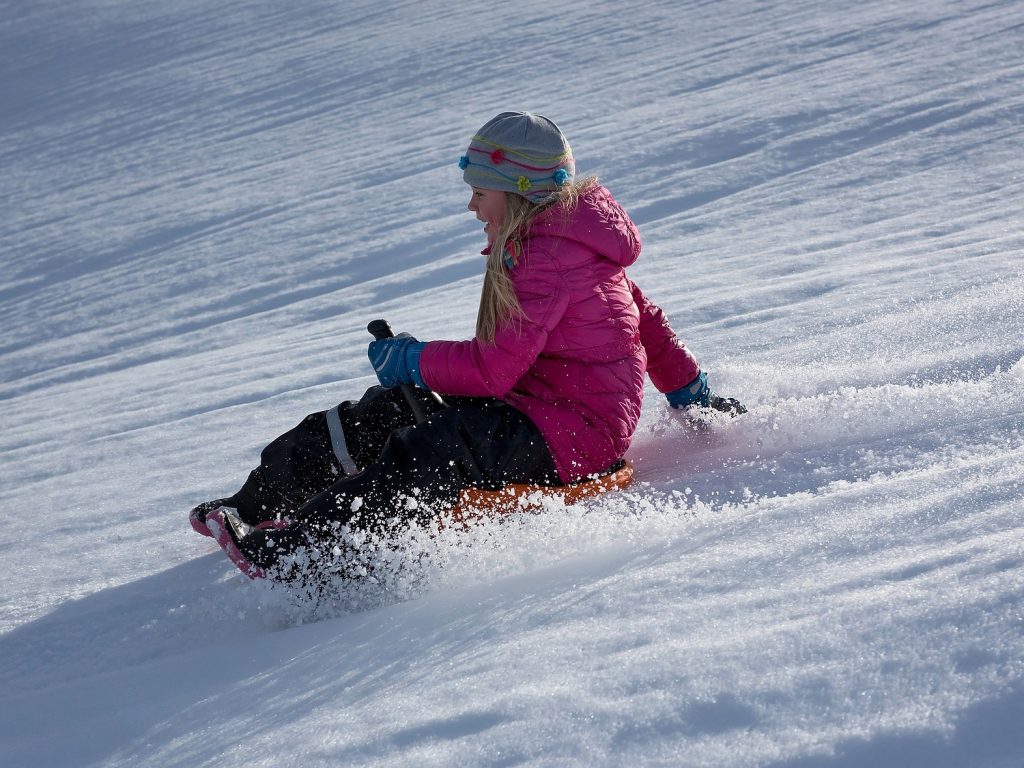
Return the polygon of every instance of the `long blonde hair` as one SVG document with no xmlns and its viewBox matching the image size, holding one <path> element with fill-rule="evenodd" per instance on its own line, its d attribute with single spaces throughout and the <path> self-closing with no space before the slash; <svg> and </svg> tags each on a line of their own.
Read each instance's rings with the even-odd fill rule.
<svg viewBox="0 0 1024 768">
<path fill-rule="evenodd" d="M 522 247 L 521 243 L 537 216 L 547 209 L 559 206 L 567 213 L 573 210 L 582 194 L 597 184 L 597 177 L 587 177 L 564 187 L 540 204 L 535 204 L 520 194 L 505 192 L 506 209 L 504 218 L 488 254 L 476 326 L 477 339 L 493 344 L 498 326 L 505 322 L 522 318 L 522 310 L 516 295 L 506 260 L 510 260 L 513 266 L 518 263 Z"/>
</svg>

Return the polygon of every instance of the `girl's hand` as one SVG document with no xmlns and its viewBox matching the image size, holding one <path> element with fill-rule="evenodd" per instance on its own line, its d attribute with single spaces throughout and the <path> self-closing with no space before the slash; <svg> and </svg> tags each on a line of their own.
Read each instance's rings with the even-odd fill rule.
<svg viewBox="0 0 1024 768">
<path fill-rule="evenodd" d="M 708 408 L 727 413 L 734 416 L 746 413 L 747 409 L 737 400 L 733 398 L 723 398 L 715 394 L 708 385 L 706 372 L 701 372 L 694 380 L 687 385 L 665 395 L 671 407 L 676 409 L 694 406 Z"/>
<path fill-rule="evenodd" d="M 426 389 L 419 370 L 419 359 L 422 351 L 426 344 L 418 341 L 410 335 L 402 333 L 394 337 L 375 340 L 368 345 L 368 357 L 382 386 L 390 388 L 406 384 L 414 384 L 419 387 Z"/>
</svg>

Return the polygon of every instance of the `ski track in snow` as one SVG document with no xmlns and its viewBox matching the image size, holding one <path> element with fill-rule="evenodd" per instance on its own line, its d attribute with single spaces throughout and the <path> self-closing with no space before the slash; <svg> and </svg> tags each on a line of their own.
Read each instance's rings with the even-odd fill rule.
<svg viewBox="0 0 1024 768">
<path fill-rule="evenodd" d="M 1024 258 L 1024 64 L 1019 2 L 647 3 L 626 11 L 614 3 L 293 2 L 0 2 L 0 503 L 6 522 L 0 541 L 0 764 L 5 766 L 576 765 L 1019 767 L 1024 761 Z M 553 117 L 572 139 L 581 171 L 599 174 L 640 224 L 645 254 L 630 274 L 665 308 L 720 390 L 751 407 L 746 417 L 699 424 L 669 410 L 652 387 L 631 453 L 639 482 L 622 494 L 460 531 L 415 531 L 386 553 L 378 582 L 343 586 L 321 605 L 245 579 L 184 521 L 192 504 L 235 490 L 269 438 L 370 385 L 365 324 L 378 315 L 422 338 L 466 338 L 473 330 L 482 238 L 455 166 L 470 132 L 498 110 L 527 108 Z"/>
</svg>

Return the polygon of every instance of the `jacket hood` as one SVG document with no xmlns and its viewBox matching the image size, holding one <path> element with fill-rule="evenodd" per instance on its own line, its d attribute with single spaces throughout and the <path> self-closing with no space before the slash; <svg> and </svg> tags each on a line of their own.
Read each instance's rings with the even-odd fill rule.
<svg viewBox="0 0 1024 768">
<path fill-rule="evenodd" d="M 595 185 L 580 196 L 578 203 L 573 209 L 560 205 L 542 212 L 533 223 L 530 229 L 530 237 L 557 237 L 579 242 L 595 253 L 623 267 L 631 266 L 640 255 L 641 243 L 639 232 L 625 211 L 604 186 Z"/>
</svg>

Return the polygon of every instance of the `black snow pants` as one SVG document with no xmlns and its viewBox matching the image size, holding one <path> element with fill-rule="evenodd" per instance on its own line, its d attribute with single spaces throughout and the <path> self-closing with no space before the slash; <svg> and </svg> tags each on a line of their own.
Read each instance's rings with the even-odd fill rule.
<svg viewBox="0 0 1024 768">
<path fill-rule="evenodd" d="M 254 563 L 273 568 L 280 556 L 341 525 L 375 534 L 385 534 L 411 522 L 429 523 L 437 509 L 453 506 L 464 487 L 495 489 L 509 483 L 560 485 L 550 452 L 537 427 L 519 410 L 491 398 L 446 397 L 446 406 L 435 406 L 427 421 L 417 424 L 400 390 L 371 387 L 358 402 L 347 401 L 329 410 L 308 415 L 302 422 L 270 443 L 262 452 L 260 464 L 230 501 L 243 521 L 253 526 L 280 517 L 292 522 L 286 529 L 254 530 L 239 544 Z"/>
</svg>

